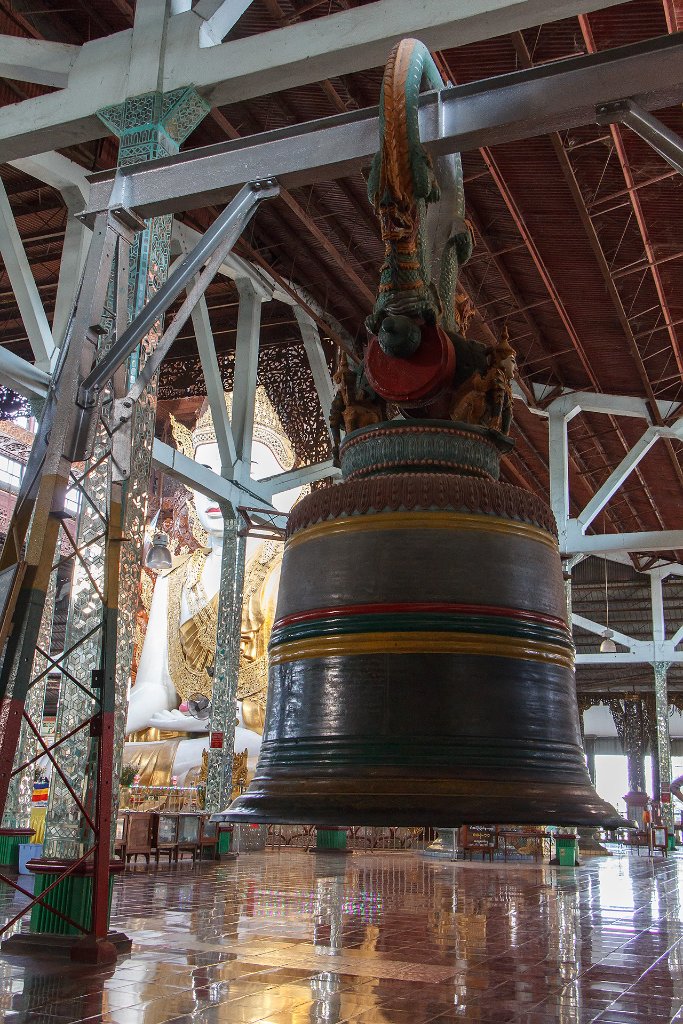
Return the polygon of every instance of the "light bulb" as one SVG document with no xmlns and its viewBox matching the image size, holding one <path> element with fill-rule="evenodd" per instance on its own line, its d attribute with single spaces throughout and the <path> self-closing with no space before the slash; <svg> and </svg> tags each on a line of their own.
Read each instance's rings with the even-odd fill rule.
<svg viewBox="0 0 683 1024">
<path fill-rule="evenodd" d="M 153 571 L 159 572 L 172 567 L 172 556 L 168 544 L 168 537 L 165 533 L 157 532 L 154 536 L 152 546 L 147 555 L 146 560 L 146 566 Z"/>
</svg>

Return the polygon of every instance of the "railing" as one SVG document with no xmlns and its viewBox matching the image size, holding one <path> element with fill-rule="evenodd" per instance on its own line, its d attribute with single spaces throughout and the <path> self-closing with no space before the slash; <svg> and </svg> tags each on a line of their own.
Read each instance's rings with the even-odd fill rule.
<svg viewBox="0 0 683 1024">
<path fill-rule="evenodd" d="M 549 861 L 552 854 L 553 835 L 539 828 L 517 828 L 508 826 L 470 827 L 437 830 L 433 828 L 397 826 L 393 827 L 347 826 L 345 849 L 364 853 L 409 853 L 422 852 L 460 859 L 486 859 L 500 861 Z M 294 849 L 311 850 L 317 847 L 317 827 L 313 825 L 269 825 L 265 847 L 275 850 Z"/>
<path fill-rule="evenodd" d="M 348 826 L 346 830 L 346 849 L 367 852 L 418 852 L 423 851 L 438 837 L 435 829 L 420 827 L 394 827 Z M 317 827 L 312 825 L 268 825 L 267 849 L 300 849 L 309 850 L 316 847 L 317 835 Z"/>
<path fill-rule="evenodd" d="M 196 787 L 137 785 L 121 788 L 121 808 L 132 811 L 167 811 L 171 812 L 192 811 L 201 811 Z"/>
</svg>

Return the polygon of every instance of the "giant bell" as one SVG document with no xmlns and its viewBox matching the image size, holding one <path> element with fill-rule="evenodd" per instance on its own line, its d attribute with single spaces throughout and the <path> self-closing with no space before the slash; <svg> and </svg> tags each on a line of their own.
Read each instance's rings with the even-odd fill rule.
<svg viewBox="0 0 683 1024">
<path fill-rule="evenodd" d="M 255 776 L 245 793 L 232 804 L 227 816 L 234 821 L 385 825 L 457 826 L 462 823 L 507 823 L 618 826 L 622 820 L 591 786 L 582 749 L 573 666 L 574 650 L 566 619 L 565 594 L 554 519 L 550 508 L 533 493 L 498 481 L 500 452 L 485 430 L 445 421 L 400 420 L 347 434 L 341 452 L 343 483 L 311 493 L 296 505 L 289 520 L 276 616 L 270 647 L 270 678 L 263 743 Z"/>
</svg>

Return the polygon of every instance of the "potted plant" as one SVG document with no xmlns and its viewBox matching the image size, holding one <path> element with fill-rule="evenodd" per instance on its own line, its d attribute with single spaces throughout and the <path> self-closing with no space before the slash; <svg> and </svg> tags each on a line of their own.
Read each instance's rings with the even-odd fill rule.
<svg viewBox="0 0 683 1024">
<path fill-rule="evenodd" d="M 130 799 L 130 787 L 134 784 L 137 774 L 137 768 L 133 765 L 124 765 L 121 770 L 120 777 L 120 807 L 128 807 Z"/>
</svg>

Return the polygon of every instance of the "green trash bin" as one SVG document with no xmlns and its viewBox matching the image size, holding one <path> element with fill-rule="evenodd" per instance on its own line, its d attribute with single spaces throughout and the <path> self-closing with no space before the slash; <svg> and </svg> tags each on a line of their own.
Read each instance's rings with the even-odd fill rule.
<svg viewBox="0 0 683 1024">
<path fill-rule="evenodd" d="M 234 825 L 221 823 L 218 826 L 218 853 L 219 857 L 232 854 L 232 841 Z"/>
<path fill-rule="evenodd" d="M 345 827 L 316 827 L 316 845 L 315 849 L 319 851 L 335 851 L 347 852 L 347 831 Z"/>
<path fill-rule="evenodd" d="M 667 849 L 670 851 L 676 851 L 676 839 L 675 834 L 669 832 L 667 839 Z"/>
<path fill-rule="evenodd" d="M 560 866 L 566 866 L 575 867 L 577 863 L 577 837 L 573 835 L 556 835 L 556 848 L 557 858 Z"/>
</svg>

